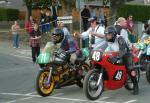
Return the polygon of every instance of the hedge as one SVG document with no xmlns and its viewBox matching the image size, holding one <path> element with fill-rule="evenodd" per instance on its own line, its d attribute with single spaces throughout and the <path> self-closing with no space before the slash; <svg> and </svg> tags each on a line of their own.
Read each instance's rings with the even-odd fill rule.
<svg viewBox="0 0 150 103">
<path fill-rule="evenodd" d="M 0 21 L 13 21 L 18 19 L 19 15 L 19 10 L 17 9 L 4 8 L 0 8 Z"/>
<path fill-rule="evenodd" d="M 139 21 L 143 22 L 149 19 L 150 19 L 150 6 L 146 5 L 135 5 L 131 4 L 133 5 L 129 4 L 126 4 L 122 6 L 118 9 L 118 13 L 117 16 L 120 17 L 127 17 L 129 15 L 133 15 L 134 22 L 135 21 Z"/>
</svg>

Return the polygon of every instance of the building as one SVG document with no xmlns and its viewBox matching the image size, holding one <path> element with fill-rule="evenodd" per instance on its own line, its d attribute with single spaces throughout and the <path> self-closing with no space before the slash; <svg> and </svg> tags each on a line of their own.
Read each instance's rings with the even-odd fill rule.
<svg viewBox="0 0 150 103">
<path fill-rule="evenodd" d="M 25 10 L 25 6 L 23 0 L 0 0 L 0 7 L 3 8 L 11 8 L 18 9 L 22 11 Z"/>
</svg>

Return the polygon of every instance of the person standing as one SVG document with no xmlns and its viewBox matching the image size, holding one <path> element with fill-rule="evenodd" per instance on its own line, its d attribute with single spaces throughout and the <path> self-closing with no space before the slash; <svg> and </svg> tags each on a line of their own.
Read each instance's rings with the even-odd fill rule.
<svg viewBox="0 0 150 103">
<path fill-rule="evenodd" d="M 50 25 L 51 19 L 50 12 L 48 11 L 46 11 L 45 22 L 46 24 L 45 25 L 46 29 L 46 33 L 49 33 L 50 31 Z"/>
<path fill-rule="evenodd" d="M 36 20 L 33 20 L 32 16 L 30 16 L 28 21 L 26 23 L 25 21 L 25 26 L 26 32 L 30 35 L 33 29 L 33 28 L 35 21 Z"/>
<path fill-rule="evenodd" d="M 33 63 L 36 63 L 37 57 L 39 56 L 40 52 L 40 46 L 41 32 L 40 32 L 37 22 L 36 24 L 35 22 L 34 27 L 31 33 L 30 34 L 30 45 L 32 52 L 32 59 Z"/>
<path fill-rule="evenodd" d="M 13 48 L 20 48 L 19 45 L 19 32 L 20 26 L 19 26 L 17 21 L 15 21 L 11 28 L 12 33 L 13 37 Z"/>
<path fill-rule="evenodd" d="M 57 22 L 58 10 L 58 6 L 56 1 L 54 1 L 53 3 L 52 1 L 52 6 L 50 8 L 53 22 L 53 26 L 56 27 L 57 27 Z"/>
<path fill-rule="evenodd" d="M 85 32 L 88 28 L 88 20 L 90 17 L 90 12 L 88 6 L 85 5 L 85 6 L 82 12 L 81 13 L 82 20 L 83 24 L 83 28 Z"/>
<path fill-rule="evenodd" d="M 86 39 L 84 38 L 89 38 L 89 43 L 91 48 L 92 48 L 98 44 L 104 41 L 104 36 L 105 38 L 104 33 L 105 28 L 98 23 L 97 21 L 97 17 L 91 17 L 93 18 L 89 18 L 89 20 L 87 21 L 89 21 L 91 26 L 90 27 L 85 33 L 84 31 L 81 35 L 80 34 L 81 38 Z"/>
<path fill-rule="evenodd" d="M 129 39 L 131 43 L 134 43 L 135 41 L 135 36 L 134 31 L 133 33 L 134 27 L 133 16 L 131 15 L 129 15 L 127 19 L 127 27 Z"/>
<path fill-rule="evenodd" d="M 46 15 L 44 11 L 42 9 L 41 12 L 40 24 L 41 24 L 42 33 L 45 33 L 46 32 L 45 23 L 45 19 Z"/>
<path fill-rule="evenodd" d="M 99 8 L 99 22 L 102 23 L 103 26 L 105 23 L 104 11 L 103 8 Z"/>
<path fill-rule="evenodd" d="M 126 19 L 123 17 L 119 17 L 115 24 L 116 30 L 117 30 L 117 34 L 123 37 L 128 44 L 130 43 L 129 39 L 128 38 L 127 25 Z"/>
</svg>

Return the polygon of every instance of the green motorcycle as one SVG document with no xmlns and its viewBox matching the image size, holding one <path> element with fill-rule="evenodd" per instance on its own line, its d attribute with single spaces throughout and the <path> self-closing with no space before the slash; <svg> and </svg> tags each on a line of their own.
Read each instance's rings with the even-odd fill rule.
<svg viewBox="0 0 150 103">
<path fill-rule="evenodd" d="M 56 45 L 51 42 L 49 42 L 44 49 L 42 53 L 38 56 L 38 61 L 36 62 L 40 65 L 41 69 L 38 74 L 36 82 L 36 89 L 39 95 L 44 96 L 42 97 L 48 96 L 52 93 L 55 88 L 58 88 L 70 85 L 77 84 L 77 86 L 81 87 L 82 89 L 83 85 L 83 81 L 84 77 L 86 74 L 90 69 L 89 65 L 86 63 L 86 59 L 88 55 L 86 49 L 82 50 L 84 52 L 82 52 L 84 56 L 83 56 L 79 58 L 75 61 L 75 64 L 71 65 L 70 60 L 70 53 L 65 52 L 64 50 L 60 49 L 60 45 Z"/>
</svg>

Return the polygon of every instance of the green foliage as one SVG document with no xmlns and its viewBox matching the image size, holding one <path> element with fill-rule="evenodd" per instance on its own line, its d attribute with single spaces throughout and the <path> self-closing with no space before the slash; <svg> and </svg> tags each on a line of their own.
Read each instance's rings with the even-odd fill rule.
<svg viewBox="0 0 150 103">
<path fill-rule="evenodd" d="M 52 1 L 53 0 L 23 0 L 25 4 L 27 7 L 28 8 L 33 8 L 31 9 L 35 8 L 33 9 L 38 8 L 47 8 L 51 5 Z"/>
<path fill-rule="evenodd" d="M 126 4 L 122 6 L 118 9 L 118 14 L 117 15 L 118 17 L 122 16 L 123 17 L 127 17 L 129 15 L 133 15 L 133 19 L 136 21 L 140 21 L 144 22 L 146 20 L 150 19 L 150 14 L 149 16 L 150 12 L 150 6 L 144 5 L 132 5 Z"/>
<path fill-rule="evenodd" d="M 4 8 L 0 8 L 0 21 L 13 21 L 18 19 L 19 15 L 19 10 L 15 9 Z"/>
</svg>

